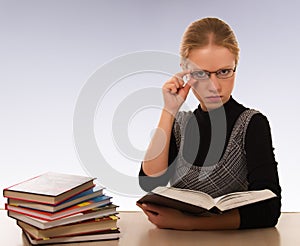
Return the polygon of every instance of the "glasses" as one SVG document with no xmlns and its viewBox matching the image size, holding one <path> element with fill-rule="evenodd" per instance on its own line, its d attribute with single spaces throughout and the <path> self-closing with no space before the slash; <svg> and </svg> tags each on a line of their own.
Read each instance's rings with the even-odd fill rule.
<svg viewBox="0 0 300 246">
<path fill-rule="evenodd" d="M 216 71 L 211 72 L 203 70 L 200 70 L 192 71 L 190 74 L 191 77 L 196 80 L 206 80 L 210 79 L 211 75 L 211 74 L 215 74 L 218 79 L 226 79 L 232 77 L 236 70 L 236 67 L 232 68 L 234 69 L 220 69 Z"/>
</svg>

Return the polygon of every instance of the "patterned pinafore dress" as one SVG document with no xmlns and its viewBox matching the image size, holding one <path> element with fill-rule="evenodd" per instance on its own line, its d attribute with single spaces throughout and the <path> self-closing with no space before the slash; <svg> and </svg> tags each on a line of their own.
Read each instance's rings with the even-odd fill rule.
<svg viewBox="0 0 300 246">
<path fill-rule="evenodd" d="M 174 174 L 170 180 L 170 185 L 174 187 L 202 191 L 207 193 L 213 197 L 217 197 L 228 193 L 248 190 L 247 171 L 245 145 L 245 139 L 247 128 L 252 116 L 259 112 L 252 109 L 248 109 L 243 111 L 236 121 L 230 136 L 224 153 L 218 162 L 212 165 L 200 166 L 193 165 L 184 159 L 183 155 L 184 135 L 184 130 L 187 122 L 193 114 L 191 111 L 187 112 L 179 112 L 176 117 L 176 121 L 173 129 L 175 136 L 178 149 L 178 155 L 176 161 L 173 165 L 176 165 Z"/>
</svg>

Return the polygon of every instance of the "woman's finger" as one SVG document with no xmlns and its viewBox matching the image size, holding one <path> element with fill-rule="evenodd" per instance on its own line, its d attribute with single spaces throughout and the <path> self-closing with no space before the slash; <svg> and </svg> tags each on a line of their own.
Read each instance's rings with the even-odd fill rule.
<svg viewBox="0 0 300 246">
<path fill-rule="evenodd" d="M 175 74 L 174 78 L 175 76 L 177 80 L 181 82 L 179 83 L 182 83 L 183 86 L 184 82 L 184 79 L 182 78 L 186 75 L 189 75 L 191 71 L 189 70 L 185 70 L 183 71 L 176 74 Z"/>
<path fill-rule="evenodd" d="M 164 90 L 171 93 L 172 94 L 176 94 L 178 89 L 177 88 L 174 83 L 168 83 L 170 84 L 165 84 L 163 87 Z"/>
</svg>

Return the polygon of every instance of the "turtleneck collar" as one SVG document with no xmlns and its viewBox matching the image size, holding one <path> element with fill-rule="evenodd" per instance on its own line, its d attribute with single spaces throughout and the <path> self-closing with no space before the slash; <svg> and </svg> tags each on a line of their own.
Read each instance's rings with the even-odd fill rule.
<svg viewBox="0 0 300 246">
<path fill-rule="evenodd" d="M 237 103 L 232 97 L 231 95 L 229 99 L 226 103 L 219 107 L 215 109 L 207 111 L 205 111 L 202 109 L 200 103 L 198 106 L 197 110 L 200 115 L 204 116 L 208 116 L 210 114 L 217 114 L 221 112 L 223 109 L 227 115 L 228 110 L 233 107 L 233 106 L 237 104 Z"/>
</svg>

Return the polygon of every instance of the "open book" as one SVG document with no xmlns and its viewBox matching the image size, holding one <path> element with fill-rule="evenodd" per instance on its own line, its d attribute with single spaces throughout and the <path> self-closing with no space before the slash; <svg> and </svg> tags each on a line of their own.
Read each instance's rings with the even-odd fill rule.
<svg viewBox="0 0 300 246">
<path fill-rule="evenodd" d="M 258 190 L 238 192 L 231 193 L 215 198 L 203 192 L 185 189 L 181 189 L 172 187 L 159 186 L 147 194 L 137 201 L 139 203 L 151 203 L 159 205 L 173 208 L 178 209 L 185 212 L 196 214 L 200 214 L 208 211 L 214 213 L 221 213 L 224 211 L 243 206 L 249 204 L 265 200 L 272 198 L 277 196 L 273 192 L 267 189 L 263 190 Z"/>
</svg>

